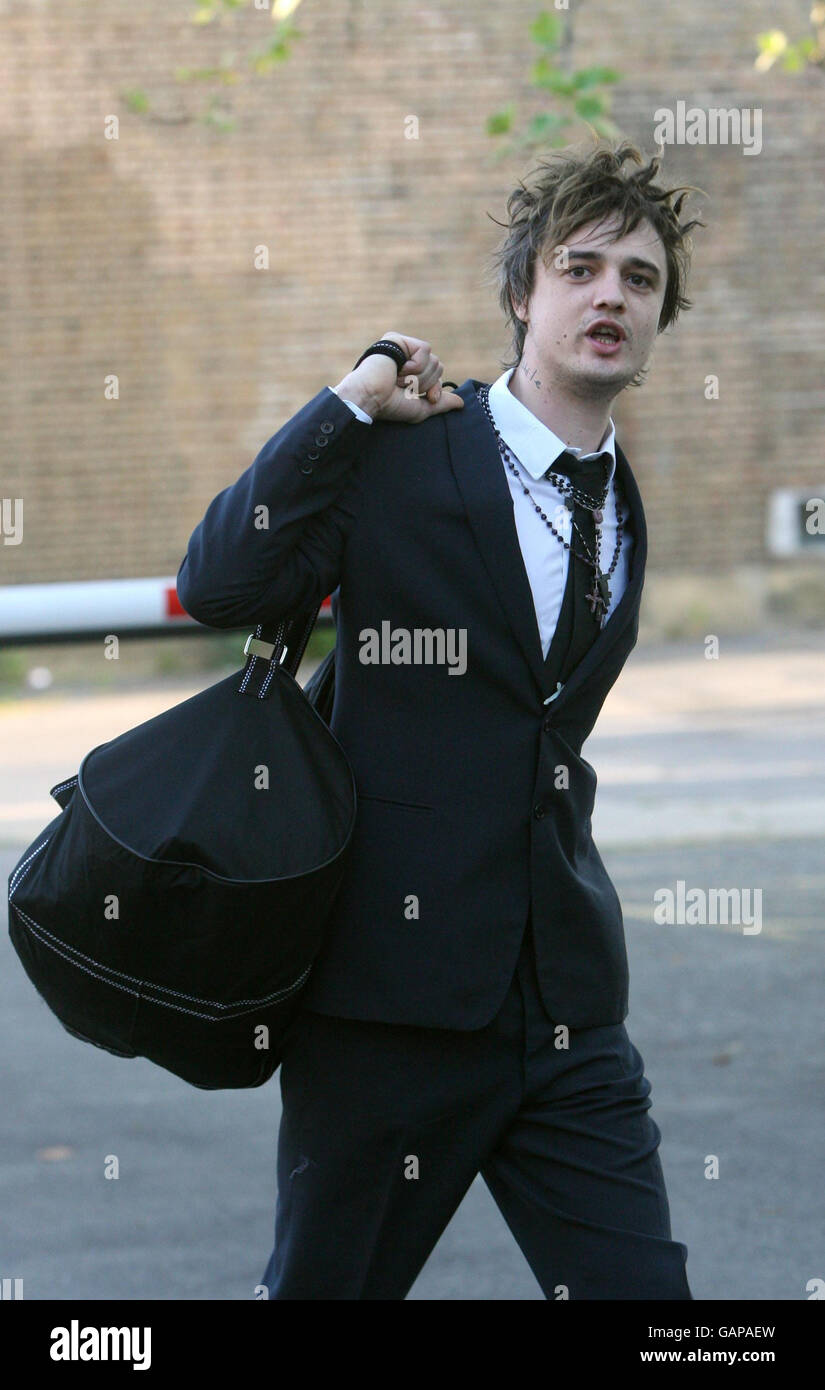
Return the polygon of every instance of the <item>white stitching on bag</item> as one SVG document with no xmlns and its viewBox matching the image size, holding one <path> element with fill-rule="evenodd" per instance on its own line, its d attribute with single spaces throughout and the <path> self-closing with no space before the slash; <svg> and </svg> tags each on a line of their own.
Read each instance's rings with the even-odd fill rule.
<svg viewBox="0 0 825 1390">
<path fill-rule="evenodd" d="M 9 898 L 10 900 L 23 875 L 27 870 L 31 860 L 48 844 L 51 837 L 50 837 L 39 846 L 24 860 L 20 864 L 10 880 Z"/>
<path fill-rule="evenodd" d="M 60 940 L 11 901 L 13 889 L 9 894 L 10 903 L 14 910 L 41 942 L 65 958 L 72 964 L 106 983 L 125 990 L 130 993 L 137 993 L 128 987 L 84 967 L 67 952 L 71 952 L 101 969 L 148 989 L 172 995 L 198 1003 L 202 1003 L 219 1010 L 235 1008 L 239 1005 L 250 1005 L 250 1010 L 275 1001 L 280 997 L 287 996 L 299 988 L 310 972 L 312 965 L 308 966 L 299 978 L 289 986 L 257 999 L 245 999 L 236 1001 L 233 1005 L 207 1000 L 133 977 L 125 973 L 105 965 L 82 952 L 61 942 L 57 945 L 52 944 Z M 209 1019 L 209 1016 L 173 1003 L 158 999 L 149 1001 L 165 1005 L 196 1016 Z M 47 840 L 19 866 L 21 871 L 16 888 L 22 880 L 23 872 L 27 872 L 31 860 L 50 842 Z M 51 938 L 48 942 L 44 937 Z"/>
<path fill-rule="evenodd" d="M 205 1004 L 215 1009 L 222 1010 L 234 1009 L 241 1005 L 248 1005 L 252 1009 L 274 1001 L 298 988 L 309 973 L 311 965 L 305 970 L 296 982 L 267 996 L 251 999 L 238 1000 L 233 1004 L 227 1004 L 198 997 L 131 976 L 106 965 L 63 942 L 38 923 L 15 904 L 14 910 L 41 942 L 81 969 L 87 969 L 72 957 L 76 955 L 103 970 L 150 990 L 172 995 L 192 1002 Z M 89 969 L 87 972 L 119 988 L 129 989 Z M 194 1012 L 170 1002 L 167 1007 L 178 1008 L 185 1012 Z M 163 999 L 149 1002 L 166 1003 Z M 43 940 L 45 936 L 51 940 Z"/>
</svg>

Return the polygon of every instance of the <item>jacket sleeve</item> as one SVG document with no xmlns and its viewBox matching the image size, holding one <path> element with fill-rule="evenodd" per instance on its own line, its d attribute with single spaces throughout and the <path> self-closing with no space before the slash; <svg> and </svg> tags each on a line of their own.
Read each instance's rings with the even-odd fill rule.
<svg viewBox="0 0 825 1390">
<path fill-rule="evenodd" d="M 177 575 L 177 592 L 184 609 L 197 620 L 216 629 L 275 622 L 283 615 L 316 607 L 338 584 L 343 551 L 360 495 L 358 470 L 353 467 L 374 436 L 376 425 L 363 423 L 329 387 L 325 387 L 266 442 L 249 468 L 211 501 L 204 516 L 193 531 Z"/>
</svg>

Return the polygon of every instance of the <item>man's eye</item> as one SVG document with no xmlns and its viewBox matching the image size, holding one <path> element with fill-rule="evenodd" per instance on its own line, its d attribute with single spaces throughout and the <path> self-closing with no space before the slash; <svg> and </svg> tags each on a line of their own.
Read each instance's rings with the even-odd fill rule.
<svg viewBox="0 0 825 1390">
<path fill-rule="evenodd" d="M 632 273 L 629 278 L 632 280 L 636 280 L 641 281 L 642 285 L 649 286 L 650 282 L 646 276 L 636 273 Z"/>
<path fill-rule="evenodd" d="M 588 272 L 589 268 L 585 266 L 575 266 L 570 269 L 570 275 L 575 274 L 576 271 L 581 271 Z"/>
</svg>

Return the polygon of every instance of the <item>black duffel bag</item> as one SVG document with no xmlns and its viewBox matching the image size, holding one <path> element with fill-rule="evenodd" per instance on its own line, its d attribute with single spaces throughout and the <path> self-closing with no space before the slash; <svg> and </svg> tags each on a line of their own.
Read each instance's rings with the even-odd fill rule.
<svg viewBox="0 0 825 1390">
<path fill-rule="evenodd" d="M 120 1056 L 143 1056 L 201 1089 L 253 1087 L 268 1081 L 280 1063 L 280 1043 L 298 1008 L 342 875 L 356 816 L 356 784 L 344 751 L 327 726 L 334 684 L 334 656 L 324 661 L 307 696 L 294 678 L 318 611 L 282 620 L 268 641 L 260 624 L 246 642 L 244 671 L 231 676 L 87 753 L 76 775 L 50 789 L 62 809 L 25 851 L 9 878 L 9 931 L 16 951 L 38 992 L 70 1033 Z"/>
</svg>

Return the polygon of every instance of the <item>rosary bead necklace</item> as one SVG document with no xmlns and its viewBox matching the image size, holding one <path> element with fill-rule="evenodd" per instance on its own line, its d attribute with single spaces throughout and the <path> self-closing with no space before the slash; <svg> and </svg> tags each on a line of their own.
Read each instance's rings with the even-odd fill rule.
<svg viewBox="0 0 825 1390">
<path fill-rule="evenodd" d="M 562 546 L 594 570 L 593 590 L 587 596 L 593 614 L 603 627 L 611 599 L 611 593 L 608 582 L 616 567 L 621 550 L 623 529 L 626 518 L 622 517 L 617 505 L 617 533 L 615 550 L 610 566 L 606 572 L 601 571 L 598 558 L 600 547 L 604 505 L 607 497 L 607 482 L 600 498 L 594 499 L 580 489 L 565 475 L 548 470 L 548 476 L 565 499 L 565 504 L 571 512 L 571 522 L 588 554 L 582 555 L 559 533 L 523 482 L 514 457 L 495 424 L 489 404 L 489 387 L 484 385 L 477 393 L 496 438 L 501 455 L 507 466 L 521 484 L 522 490 L 542 519 Z M 596 557 L 592 554 L 589 545 L 575 521 L 573 513 L 576 503 L 591 512 L 594 518 L 596 542 Z"/>
</svg>

